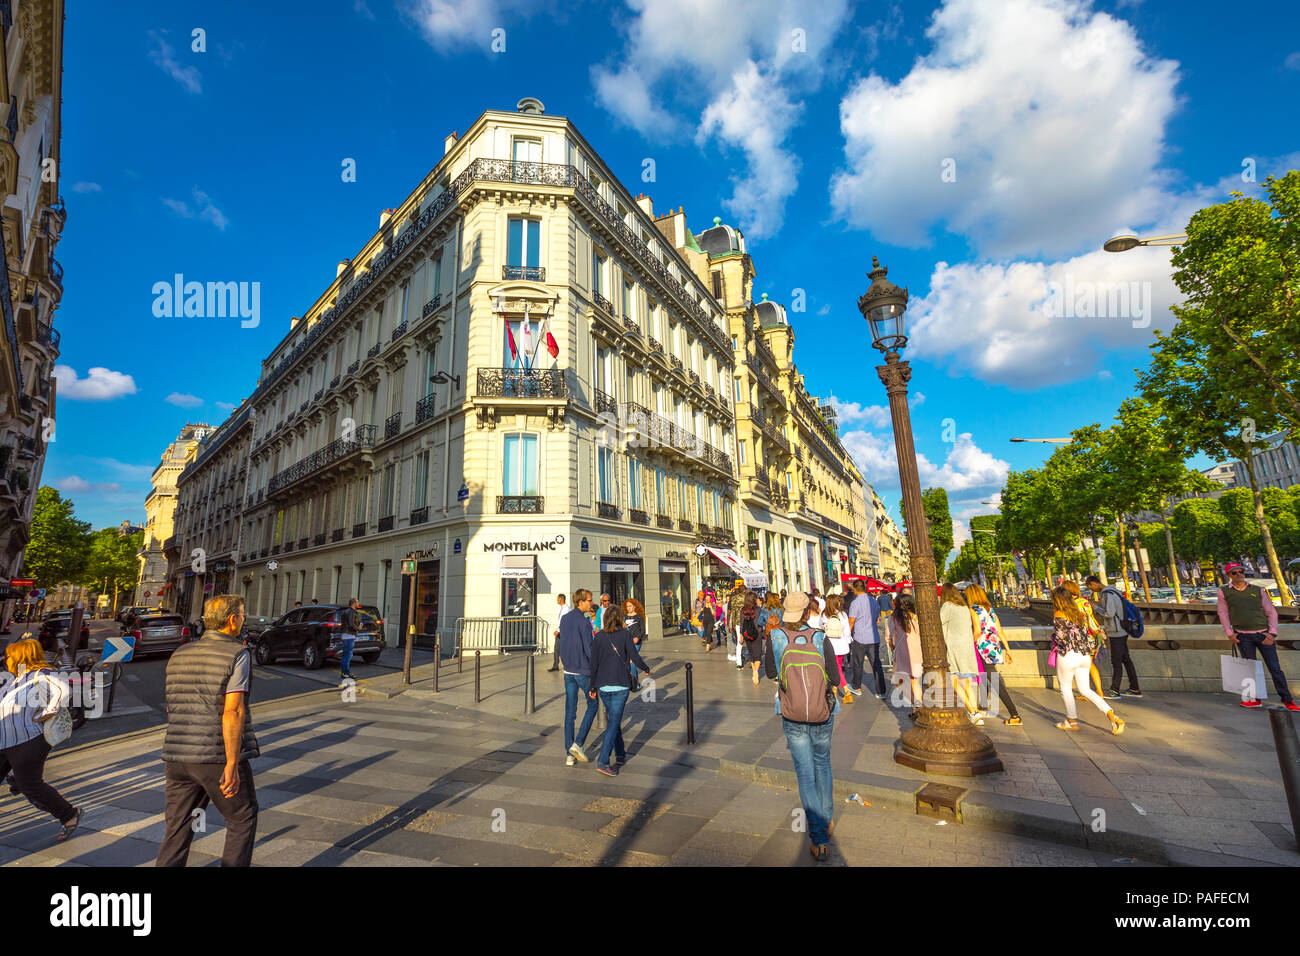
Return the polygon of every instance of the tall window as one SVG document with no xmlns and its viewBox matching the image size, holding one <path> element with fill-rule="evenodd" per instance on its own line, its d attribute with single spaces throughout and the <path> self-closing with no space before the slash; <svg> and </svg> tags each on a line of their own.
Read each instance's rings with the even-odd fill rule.
<svg viewBox="0 0 1300 956">
<path fill-rule="evenodd" d="M 723 294 L 721 271 L 714 271 L 711 273 L 712 283 L 712 292 L 715 298 L 721 299 Z"/>
<path fill-rule="evenodd" d="M 542 156 L 542 144 L 540 140 L 523 138 L 516 138 L 513 142 L 513 157 L 515 162 L 529 162 L 540 163 Z"/>
<path fill-rule="evenodd" d="M 415 469 L 411 503 L 413 509 L 427 504 L 430 455 L 430 451 L 425 451 L 418 454 L 415 459 Z"/>
<path fill-rule="evenodd" d="M 510 496 L 535 496 L 539 494 L 538 485 L 538 436 L 529 434 L 511 434 L 504 437 L 503 469 L 503 494 Z"/>
<path fill-rule="evenodd" d="M 613 448 L 599 448 L 598 453 L 598 500 L 605 503 L 616 503 L 616 492 L 617 470 L 615 454 Z"/>
<path fill-rule="evenodd" d="M 507 264 L 512 267 L 535 268 L 539 266 L 540 232 L 540 222 L 534 219 L 512 218 L 508 222 L 508 237 Z"/>
<path fill-rule="evenodd" d="M 738 450 L 738 456 L 739 464 L 744 465 L 748 464 L 747 457 L 747 444 L 745 440 L 739 440 L 737 444 Z"/>
<path fill-rule="evenodd" d="M 395 465 L 391 464 L 385 467 L 382 477 L 381 490 L 380 517 L 386 517 L 394 514 L 394 499 Z"/>
<path fill-rule="evenodd" d="M 592 272 L 592 288 L 594 293 L 603 294 L 605 290 L 604 276 L 607 257 L 603 256 L 598 249 L 593 251 Z"/>
<path fill-rule="evenodd" d="M 638 510 L 642 509 L 641 483 L 642 479 L 642 465 L 636 458 L 629 458 L 629 507 Z"/>
<path fill-rule="evenodd" d="M 368 502 L 370 479 L 368 475 L 357 480 L 357 492 L 354 513 L 354 523 L 361 523 L 368 520 Z"/>
<path fill-rule="evenodd" d="M 663 469 L 656 469 L 655 473 L 655 477 L 657 508 L 659 514 L 667 515 L 668 511 L 667 504 L 667 482 L 666 475 Z"/>
<path fill-rule="evenodd" d="M 432 270 L 430 296 L 432 298 L 440 293 L 442 284 L 442 257 L 440 253 L 432 262 Z"/>
<path fill-rule="evenodd" d="M 426 354 L 425 373 L 424 378 L 423 397 L 427 397 L 434 391 L 435 385 L 429 380 L 434 376 L 436 369 L 436 354 L 435 347 L 430 347 Z"/>
<path fill-rule="evenodd" d="M 705 500 L 703 487 L 697 483 L 696 486 L 696 499 L 697 507 L 696 511 L 697 519 L 702 521 L 705 517 Z"/>
<path fill-rule="evenodd" d="M 626 281 L 623 283 L 622 304 L 622 314 L 625 319 L 635 321 L 634 306 L 635 293 L 633 283 Z"/>
<path fill-rule="evenodd" d="M 407 323 L 409 315 L 409 308 L 410 286 L 409 282 L 403 282 L 401 289 L 401 296 L 399 326 Z"/>
</svg>

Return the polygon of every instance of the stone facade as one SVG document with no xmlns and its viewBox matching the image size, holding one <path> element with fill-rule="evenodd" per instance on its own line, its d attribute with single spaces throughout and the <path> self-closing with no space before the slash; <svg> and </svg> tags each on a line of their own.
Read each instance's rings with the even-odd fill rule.
<svg viewBox="0 0 1300 956">
<path fill-rule="evenodd" d="M 138 605 L 161 606 L 169 610 L 175 610 L 175 595 L 170 593 L 167 558 L 164 549 L 165 542 L 173 537 L 175 512 L 177 507 L 177 480 L 187 464 L 193 461 L 201 440 L 214 429 L 205 423 L 187 423 L 174 442 L 169 443 L 151 477 L 151 490 L 145 501 L 146 520 L 144 545 L 140 553 L 140 575 L 132 603 Z"/>
</svg>

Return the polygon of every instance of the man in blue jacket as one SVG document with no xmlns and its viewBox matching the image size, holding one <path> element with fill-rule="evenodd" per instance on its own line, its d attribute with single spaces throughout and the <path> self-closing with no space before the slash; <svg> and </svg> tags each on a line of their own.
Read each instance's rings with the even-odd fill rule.
<svg viewBox="0 0 1300 956">
<path fill-rule="evenodd" d="M 585 588 L 573 591 L 573 609 L 579 613 L 566 613 L 560 620 L 557 646 L 564 673 L 566 699 L 564 725 L 564 744 L 566 751 L 566 766 L 574 766 L 576 761 L 589 762 L 583 748 L 598 710 L 598 700 L 589 698 L 590 648 L 593 634 L 588 615 L 591 609 L 591 592 Z M 575 741 L 573 728 L 579 694 L 588 703 Z"/>
</svg>

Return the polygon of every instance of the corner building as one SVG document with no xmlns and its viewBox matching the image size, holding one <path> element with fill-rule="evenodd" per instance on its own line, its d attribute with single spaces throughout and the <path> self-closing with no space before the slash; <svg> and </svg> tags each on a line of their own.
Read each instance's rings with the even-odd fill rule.
<svg viewBox="0 0 1300 956">
<path fill-rule="evenodd" d="M 407 632 L 408 587 L 414 585 L 417 633 L 452 632 L 458 619 L 534 613 L 553 623 L 558 595 L 582 587 L 644 602 L 651 634 L 689 602 L 698 545 L 734 549 L 738 485 L 734 462 L 733 353 L 722 310 L 708 287 L 656 227 L 649 198 L 629 195 L 573 124 L 526 98 L 514 112 L 486 110 L 463 136 L 448 135 L 443 160 L 394 208 L 381 212 L 379 226 L 264 361 L 257 389 L 248 401 L 251 440 L 237 554 L 239 585 L 255 614 L 279 615 L 300 601 L 342 602 L 353 596 L 380 608 L 391 643 Z M 559 350 L 553 359 L 538 332 L 544 317 Z M 402 576 L 402 560 L 415 560 L 418 574 Z"/>
</svg>

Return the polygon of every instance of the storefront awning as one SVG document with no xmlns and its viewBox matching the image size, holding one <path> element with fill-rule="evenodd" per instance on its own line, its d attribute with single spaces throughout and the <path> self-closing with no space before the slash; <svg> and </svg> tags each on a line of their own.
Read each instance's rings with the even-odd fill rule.
<svg viewBox="0 0 1300 956">
<path fill-rule="evenodd" d="M 708 547 L 708 551 L 735 572 L 736 576 L 744 581 L 746 587 L 767 589 L 769 584 L 767 575 L 762 571 L 746 563 L 733 550 Z"/>
</svg>

